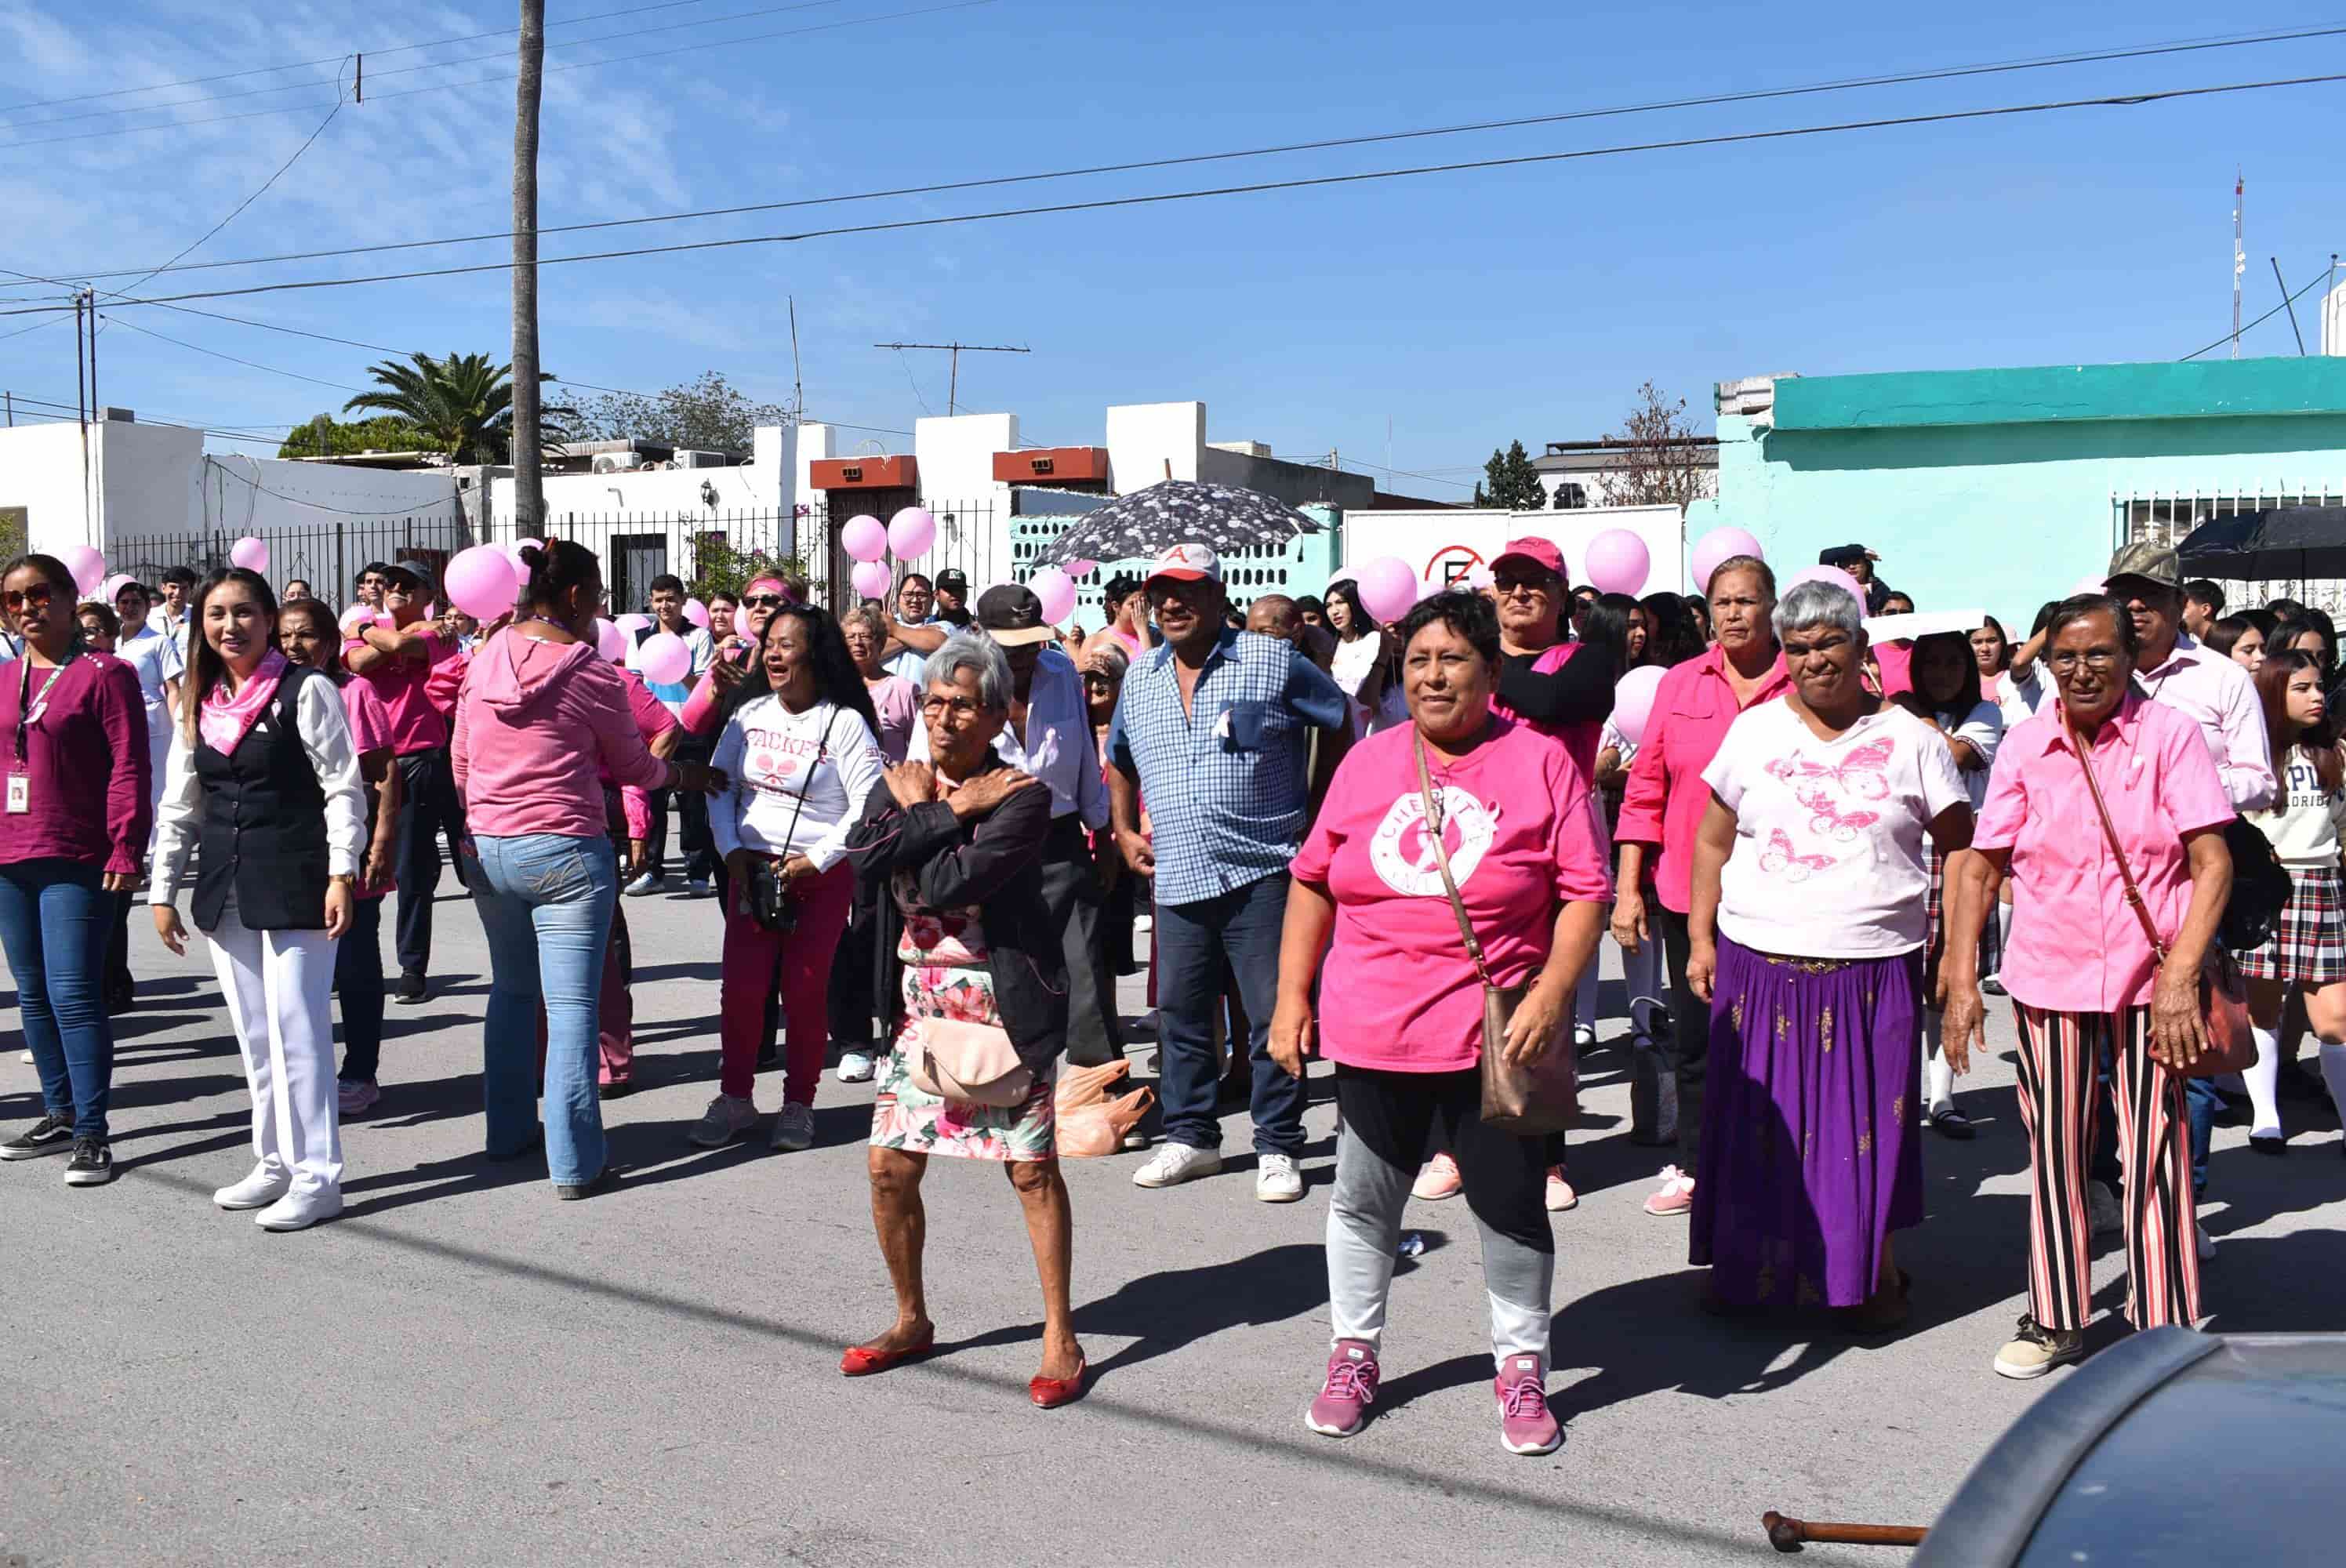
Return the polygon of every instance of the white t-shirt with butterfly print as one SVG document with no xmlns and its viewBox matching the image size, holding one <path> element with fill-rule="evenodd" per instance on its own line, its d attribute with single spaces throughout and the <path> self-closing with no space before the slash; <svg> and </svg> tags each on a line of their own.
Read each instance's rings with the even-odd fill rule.
<svg viewBox="0 0 2346 1568">
<path fill-rule="evenodd" d="M 822 872 L 842 859 L 849 832 L 861 817 L 870 790 L 880 786 L 884 759 L 869 728 L 856 712 L 822 701 L 792 715 L 774 695 L 747 701 L 729 720 L 715 747 L 711 763 L 728 775 L 729 789 L 710 799 L 709 810 L 712 836 L 720 857 L 740 847 L 772 856 L 802 853 Z"/>
<path fill-rule="evenodd" d="M 1915 951 L 1924 941 L 1929 879 L 1923 857 L 1927 824 L 1951 807 L 1970 808 L 1970 798 L 1943 736 L 1902 708 L 1888 704 L 1830 740 L 1820 738 L 1787 702 L 1779 700 L 1754 707 L 1734 720 L 1703 778 L 1717 798 L 1738 816 L 1737 840 L 1722 875 L 1718 925 L 1720 935 L 1758 952 L 1808 958 L 1878 958 Z"/>
</svg>

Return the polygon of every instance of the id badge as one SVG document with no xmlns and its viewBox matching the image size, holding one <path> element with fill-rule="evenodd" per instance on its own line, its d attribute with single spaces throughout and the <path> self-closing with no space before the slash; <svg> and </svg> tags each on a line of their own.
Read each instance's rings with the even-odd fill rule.
<svg viewBox="0 0 2346 1568">
<path fill-rule="evenodd" d="M 24 814 L 29 810 L 29 775 L 20 772 L 10 772 L 5 780 L 5 811 L 10 814 Z"/>
</svg>

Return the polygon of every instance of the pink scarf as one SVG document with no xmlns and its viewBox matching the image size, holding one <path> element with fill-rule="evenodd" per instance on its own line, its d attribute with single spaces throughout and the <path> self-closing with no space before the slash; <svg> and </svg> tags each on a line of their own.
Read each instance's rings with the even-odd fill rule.
<svg viewBox="0 0 2346 1568">
<path fill-rule="evenodd" d="M 270 648 L 240 690 L 231 697 L 226 679 L 216 682 L 199 712 L 199 728 L 201 740 L 224 757 L 231 755 L 271 699 L 289 664 L 280 650 Z"/>
</svg>

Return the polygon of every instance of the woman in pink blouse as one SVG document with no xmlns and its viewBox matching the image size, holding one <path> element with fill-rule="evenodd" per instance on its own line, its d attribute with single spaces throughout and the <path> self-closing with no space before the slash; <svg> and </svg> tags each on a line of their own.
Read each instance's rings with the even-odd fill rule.
<svg viewBox="0 0 2346 1568">
<path fill-rule="evenodd" d="M 114 1176 L 107 1117 L 113 1055 L 112 1030 L 100 996 L 102 972 L 118 895 L 135 885 L 151 820 L 147 728 L 138 679 L 128 665 L 84 646 L 76 616 L 76 589 L 70 572 L 54 557 L 38 554 L 17 556 L 0 575 L 0 610 L 26 653 L 0 669 L 0 744 L 5 748 L 5 811 L 0 811 L 0 939 L 16 982 L 23 1032 L 39 1074 L 46 1114 L 24 1133 L 0 1145 L 0 1159 L 21 1160 L 72 1150 L 64 1180 L 73 1186 L 104 1185 Z"/>
<path fill-rule="evenodd" d="M 2205 1046 L 2198 978 L 2230 891 L 2231 864 L 2220 830 L 2234 813 L 2196 722 L 2134 689 L 2135 630 L 2116 600 L 2095 594 L 2065 601 L 2050 621 L 2045 662 L 2059 690 L 2059 703 L 2008 733 L 1993 772 L 1974 844 L 1981 852 L 1951 878 L 1944 1050 L 1959 1074 L 1974 1041 L 1983 1042 L 1976 937 L 2007 873 L 2015 886 L 2014 941 L 2001 970 L 2020 1024 L 2019 1107 L 2032 1151 L 2030 1308 L 1994 1365 L 2005 1377 L 2032 1378 L 2082 1356 L 2090 1304 L 2091 1232 L 2086 1196 L 2100 1055 L 2113 1052 L 2118 1136 L 2127 1174 L 2125 1225 L 2130 1320 L 2138 1328 L 2192 1323 L 2201 1312 L 2183 1080 Z M 2089 767 L 2166 955 L 2156 954 L 2128 900 L 2084 770 Z"/>
</svg>

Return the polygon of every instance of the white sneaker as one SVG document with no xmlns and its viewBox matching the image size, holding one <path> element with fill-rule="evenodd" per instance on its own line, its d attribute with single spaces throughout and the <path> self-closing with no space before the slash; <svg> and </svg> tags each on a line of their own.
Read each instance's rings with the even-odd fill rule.
<svg viewBox="0 0 2346 1568">
<path fill-rule="evenodd" d="M 837 1080 L 842 1083 L 860 1083 L 872 1080 L 875 1074 L 875 1064 L 872 1055 L 862 1052 L 851 1051 L 842 1053 L 836 1073 Z"/>
<path fill-rule="evenodd" d="M 770 1144 L 771 1149 L 778 1152 L 800 1152 L 811 1147 L 815 1136 L 811 1105 L 786 1102 L 775 1120 Z"/>
<path fill-rule="evenodd" d="M 1153 1158 L 1145 1164 L 1133 1176 L 1134 1185 L 1150 1189 L 1172 1186 L 1199 1177 L 1219 1174 L 1221 1167 L 1219 1152 L 1171 1142 L 1162 1145 Z"/>
<path fill-rule="evenodd" d="M 664 891 L 666 885 L 664 874 L 647 871 L 625 886 L 625 892 L 630 896 L 643 896 Z"/>
<path fill-rule="evenodd" d="M 35 1064 L 36 1060 L 34 1053 L 27 1049 L 21 1052 L 19 1058 L 20 1062 L 26 1064 Z"/>
<path fill-rule="evenodd" d="M 1577 1050 L 1587 1050 L 1595 1045 L 1597 1038 L 1596 1031 L 1593 1027 L 1576 1025 L 1573 1032 L 1573 1042 Z"/>
<path fill-rule="evenodd" d="M 2212 1261 L 2216 1255 L 2217 1248 L 2215 1240 L 2203 1224 L 2195 1221 L 2197 1259 L 2203 1263 Z"/>
<path fill-rule="evenodd" d="M 321 1187 L 290 1193 L 255 1217 L 255 1223 L 263 1229 L 278 1232 L 297 1231 L 339 1216 L 343 1208 L 339 1187 Z"/>
<path fill-rule="evenodd" d="M 688 1140 L 698 1146 L 710 1148 L 722 1147 L 753 1127 L 758 1115 L 750 1098 L 720 1094 L 711 1099 L 703 1115 L 688 1133 Z"/>
<path fill-rule="evenodd" d="M 218 1207 L 225 1210 L 235 1211 L 263 1208 L 276 1202 L 290 1191 L 291 1184 L 290 1169 L 262 1163 L 256 1165 L 249 1175 L 237 1183 L 216 1190 L 212 1199 Z"/>
<path fill-rule="evenodd" d="M 1303 1195 L 1303 1183 L 1293 1156 L 1280 1154 L 1265 1153 L 1259 1155 L 1256 1196 L 1259 1201 L 1272 1203 L 1287 1203 L 1298 1201 Z"/>
<path fill-rule="evenodd" d="M 2108 1184 L 2092 1179 L 2088 1184 L 2088 1202 L 2091 1233 L 2096 1236 L 2116 1234 L 2124 1229 L 2124 1214 L 2117 1196 Z"/>
</svg>

